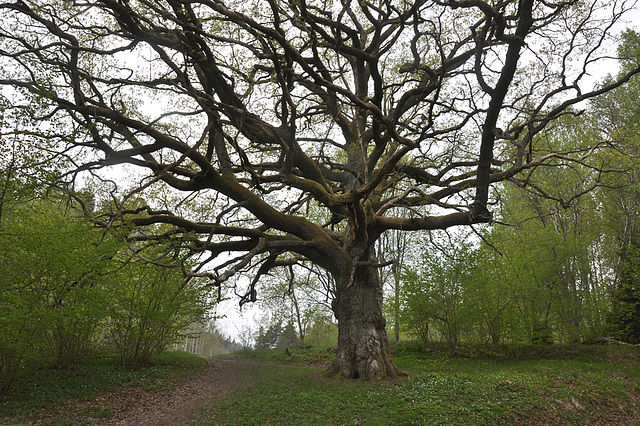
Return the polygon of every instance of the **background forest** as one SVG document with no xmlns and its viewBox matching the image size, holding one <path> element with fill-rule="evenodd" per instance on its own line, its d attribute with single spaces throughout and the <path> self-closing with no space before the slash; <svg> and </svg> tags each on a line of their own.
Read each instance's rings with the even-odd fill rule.
<svg viewBox="0 0 640 426">
<path fill-rule="evenodd" d="M 640 80 L 636 79 L 623 89 L 614 91 L 592 103 L 585 113 L 559 122 L 545 137 L 573 146 L 596 140 L 616 141 L 617 149 L 604 149 L 584 163 L 568 170 L 551 165 L 523 190 L 514 186 L 502 185 L 497 188 L 496 201 L 499 213 L 494 224 L 478 229 L 475 234 L 454 233 L 430 237 L 436 241 L 431 250 L 408 250 L 415 255 L 401 273 L 398 304 L 389 304 L 389 314 L 425 340 L 443 340 L 452 350 L 459 342 L 492 343 L 516 342 L 537 343 L 561 343 L 590 342 L 607 335 L 632 343 L 639 343 L 638 236 L 640 189 L 639 185 L 638 138 Z M 638 55 L 638 34 L 629 31 L 621 48 L 629 56 Z"/>
<path fill-rule="evenodd" d="M 461 345 L 588 343 L 608 338 L 635 344 L 640 343 L 640 136 L 640 79 L 634 78 L 627 84 L 591 101 L 585 111 L 570 111 L 537 135 L 535 156 L 545 156 L 544 147 L 563 147 L 562 152 L 582 152 L 596 146 L 581 162 L 566 163 L 559 158 L 545 162 L 525 181 L 496 183 L 490 201 L 494 215 L 492 223 L 445 230 L 412 232 L 390 229 L 376 242 L 384 287 L 387 328 L 391 340 L 419 339 L 427 343 L 440 343 L 452 356 Z M 105 226 L 116 211 L 136 212 L 143 223 L 147 201 L 140 198 L 108 199 L 97 182 L 88 182 L 80 192 L 48 185 L 59 172 L 58 165 L 12 141 L 12 135 L 2 135 L 0 179 L 0 393 L 8 391 L 18 369 L 26 366 L 67 368 L 94 350 L 113 352 L 126 368 L 148 364 L 160 353 L 171 346 L 211 356 L 214 345 L 231 351 L 244 345 L 231 344 L 215 327 L 215 304 L 230 295 L 195 273 L 185 279 L 185 266 L 197 264 L 172 239 L 171 227 L 155 224 L 154 233 L 168 237 L 162 240 L 133 229 Z M 337 327 L 330 309 L 336 283 L 316 266 L 287 265 L 261 277 L 259 298 L 255 293 L 255 282 L 240 303 L 258 302 L 264 313 L 252 336 L 244 336 L 241 343 L 263 349 L 308 345 L 331 347 L 336 344 Z M 632 31 L 624 32 L 619 53 L 630 61 L 620 63 L 621 76 L 640 58 L 640 36 Z M 172 194 L 157 193 L 159 206 Z M 185 211 L 198 207 L 186 202 L 178 207 Z M 229 292 L 243 286 L 232 284 Z"/>
</svg>

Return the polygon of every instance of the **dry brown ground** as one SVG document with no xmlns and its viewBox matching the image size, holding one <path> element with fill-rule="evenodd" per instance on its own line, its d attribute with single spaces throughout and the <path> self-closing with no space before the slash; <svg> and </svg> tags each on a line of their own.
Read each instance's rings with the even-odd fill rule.
<svg viewBox="0 0 640 426">
<path fill-rule="evenodd" d="M 265 365 L 257 361 L 233 355 L 220 358 L 210 359 L 205 369 L 198 375 L 172 390 L 163 392 L 126 389 L 115 391 L 88 402 L 84 405 L 96 407 L 111 407 L 111 415 L 109 419 L 89 419 L 84 416 L 72 420 L 73 424 L 108 425 L 141 425 L 161 426 L 193 424 L 200 414 L 200 408 L 204 406 L 210 401 L 251 384 L 253 373 Z"/>
</svg>

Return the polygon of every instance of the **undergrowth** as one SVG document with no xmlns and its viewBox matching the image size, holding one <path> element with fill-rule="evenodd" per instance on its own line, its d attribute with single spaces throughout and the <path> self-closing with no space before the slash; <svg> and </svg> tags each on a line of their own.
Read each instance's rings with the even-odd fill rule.
<svg viewBox="0 0 640 426">
<path fill-rule="evenodd" d="M 110 391 L 119 386 L 136 387 L 150 391 L 170 388 L 201 369 L 207 360 L 196 356 L 181 352 L 166 352 L 160 356 L 154 365 L 134 370 L 121 368 L 118 361 L 114 358 L 97 353 L 82 362 L 73 365 L 68 370 L 52 369 L 24 369 L 19 372 L 8 395 L 0 396 L 0 424 L 16 423 L 37 419 L 52 419 L 59 411 L 64 417 L 64 411 L 73 409 L 76 402 L 87 401 Z M 96 418 L 109 418 L 112 408 L 99 406 L 82 409 L 80 414 Z"/>
</svg>

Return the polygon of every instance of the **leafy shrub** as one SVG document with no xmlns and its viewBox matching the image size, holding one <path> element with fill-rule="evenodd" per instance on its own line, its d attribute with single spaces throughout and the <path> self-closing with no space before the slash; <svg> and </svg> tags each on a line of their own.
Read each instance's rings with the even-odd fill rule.
<svg viewBox="0 0 640 426">
<path fill-rule="evenodd" d="M 103 316 L 101 306 L 104 302 L 99 283 L 109 268 L 107 256 L 114 248 L 107 239 L 98 245 L 98 235 L 87 220 L 73 217 L 72 211 L 56 200 L 45 201 L 35 200 L 27 203 L 14 205 L 5 210 L 0 235 L 0 334 L 3 383 L 8 387 L 12 370 L 23 363 L 42 363 L 61 368 L 68 368 L 90 344 Z"/>
<path fill-rule="evenodd" d="M 132 368 L 151 363 L 155 357 L 182 336 L 182 332 L 192 323 L 202 318 L 206 311 L 206 292 L 197 279 L 186 282 L 180 270 L 164 268 L 138 262 L 130 262 L 111 278 L 112 282 L 109 289 L 108 326 L 109 342 L 120 357 L 121 364 Z"/>
</svg>

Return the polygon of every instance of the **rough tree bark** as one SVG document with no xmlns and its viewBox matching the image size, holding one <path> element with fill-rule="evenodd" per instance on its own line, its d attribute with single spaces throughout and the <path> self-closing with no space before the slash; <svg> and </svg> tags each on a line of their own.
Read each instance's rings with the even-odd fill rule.
<svg viewBox="0 0 640 426">
<path fill-rule="evenodd" d="M 382 312 L 383 290 L 378 271 L 375 267 L 368 265 L 362 265 L 355 268 L 352 276 L 345 276 L 339 279 L 336 295 L 332 305 L 339 326 L 337 354 L 334 362 L 327 372 L 328 376 L 336 376 L 346 378 L 368 378 L 374 380 L 395 378 L 403 374 L 392 361 L 392 356 L 386 330 L 386 320 Z"/>
</svg>

